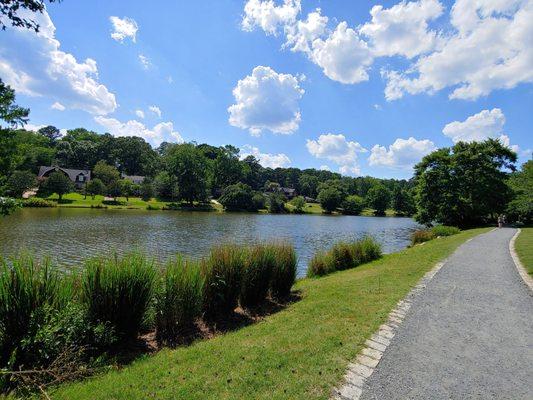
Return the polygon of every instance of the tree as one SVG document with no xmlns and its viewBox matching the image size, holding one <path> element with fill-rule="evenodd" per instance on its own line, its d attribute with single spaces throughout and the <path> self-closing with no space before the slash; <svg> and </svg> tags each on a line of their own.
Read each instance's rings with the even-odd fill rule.
<svg viewBox="0 0 533 400">
<path fill-rule="evenodd" d="M 304 195 L 312 198 L 316 198 L 317 194 L 317 190 L 319 183 L 319 179 L 315 176 L 307 174 L 302 174 L 299 179 L 300 193 Z"/>
<path fill-rule="evenodd" d="M 178 193 L 178 197 L 192 205 L 194 201 L 205 201 L 207 197 L 207 188 L 208 164 L 206 159 L 201 152 L 192 144 L 180 144 L 169 149 L 167 158 L 168 172 L 176 178 Z"/>
<path fill-rule="evenodd" d="M 120 169 L 122 171 L 129 175 L 145 175 L 151 173 L 155 166 L 155 162 L 157 157 L 156 153 L 148 143 L 143 138 L 137 137 L 117 137 L 119 138 L 114 138 L 112 147 L 111 156 L 116 162 Z"/>
<path fill-rule="evenodd" d="M 213 164 L 213 189 L 224 188 L 228 186 L 242 181 L 244 177 L 243 174 L 243 168 L 238 156 L 239 150 L 233 146 L 228 145 L 219 149 L 218 154 Z"/>
<path fill-rule="evenodd" d="M 103 161 L 99 161 L 93 169 L 93 173 L 94 177 L 99 179 L 107 186 L 111 184 L 111 182 L 115 182 L 120 180 L 120 174 L 118 170 L 113 166 L 109 165 Z"/>
<path fill-rule="evenodd" d="M 15 104 L 15 91 L 9 86 L 4 84 L 0 78 L 0 119 L 5 121 L 9 127 L 13 128 L 24 125 L 28 122 L 29 109 L 23 108 Z M 0 5 L 0 14 L 3 6 Z M 1 19 L 0 24 L 1 26 Z"/>
<path fill-rule="evenodd" d="M 39 32 L 40 25 L 32 18 L 25 17 L 29 14 L 25 10 L 35 13 L 42 13 L 45 8 L 45 1 L 41 0 L 0 0 L 0 27 L 4 30 L 6 29 L 6 25 L 9 21 L 13 27 L 21 27 L 34 30 L 35 32 Z M 47 0 L 51 3 L 62 0 Z M 23 12 L 19 14 L 21 10 Z"/>
<path fill-rule="evenodd" d="M 416 194 L 417 213 L 415 217 L 418 222 L 429 225 L 434 222 L 461 227 L 475 226 L 496 219 L 497 215 L 504 212 L 508 203 L 512 196 L 512 192 L 506 182 L 510 171 L 514 171 L 517 155 L 510 149 L 495 139 L 489 139 L 483 142 L 474 142 L 470 143 L 460 142 L 449 148 L 440 149 L 424 157 L 422 161 L 415 166 Z"/>
<path fill-rule="evenodd" d="M 177 182 L 176 178 L 165 171 L 158 173 L 154 180 L 153 190 L 155 187 L 155 192 L 158 197 L 162 199 L 174 199 L 178 193 Z"/>
<path fill-rule="evenodd" d="M 276 192 L 268 194 L 268 211 L 271 213 L 281 213 L 285 212 L 285 207 L 286 199 L 284 195 L 280 193 Z"/>
<path fill-rule="evenodd" d="M 396 214 L 403 215 L 412 215 L 416 210 L 414 205 L 414 201 L 409 191 L 398 186 L 396 186 L 392 193 L 392 208 L 395 210 Z"/>
<path fill-rule="evenodd" d="M 328 186 L 326 185 L 319 191 L 317 199 L 323 209 L 326 213 L 330 213 L 336 210 L 340 206 L 343 199 L 342 192 L 334 186 Z"/>
<path fill-rule="evenodd" d="M 390 201 L 390 191 L 382 184 L 378 184 L 373 186 L 368 190 L 367 197 L 367 203 L 370 207 L 374 209 L 375 215 L 385 215 L 386 209 L 388 208 Z"/>
<path fill-rule="evenodd" d="M 37 180 L 36 175 L 28 171 L 16 171 L 7 179 L 7 188 L 8 192 L 11 196 L 19 198 L 22 197 L 23 193 L 28 190 L 37 186 Z"/>
<path fill-rule="evenodd" d="M 294 208 L 294 212 L 298 213 L 302 213 L 304 211 L 305 203 L 306 205 L 305 200 L 303 196 L 297 196 L 290 201 L 291 204 Z"/>
<path fill-rule="evenodd" d="M 154 186 L 151 180 L 152 179 L 145 178 L 141 184 L 140 187 L 140 195 L 142 199 L 142 200 L 147 201 L 154 197 L 155 193 Z"/>
<path fill-rule="evenodd" d="M 231 185 L 225 188 L 222 195 L 219 199 L 219 202 L 223 205 L 226 210 L 247 210 L 249 211 L 256 210 L 254 201 L 253 200 L 254 194 L 250 186 L 242 183 L 236 183 L 238 184 Z"/>
<path fill-rule="evenodd" d="M 106 192 L 109 197 L 111 197 L 116 200 L 116 198 L 122 195 L 122 185 L 120 180 L 113 180 L 115 181 L 111 181 L 107 186 L 106 184 Z"/>
<path fill-rule="evenodd" d="M 68 193 L 73 190 L 73 186 L 71 181 L 68 176 L 63 173 L 58 171 L 51 173 L 44 183 L 44 189 L 50 193 L 56 193 L 59 197 L 59 201 L 61 201 L 64 194 Z"/>
<path fill-rule="evenodd" d="M 106 192 L 106 188 L 102 181 L 98 178 L 96 178 L 87 182 L 85 186 L 85 194 L 91 195 L 93 199 L 97 195 L 102 195 Z"/>
<path fill-rule="evenodd" d="M 513 200 L 508 204 L 506 212 L 512 220 L 517 220 L 527 224 L 533 223 L 533 160 L 530 160 L 522 165 L 521 171 L 513 173 L 510 177 L 508 182 L 509 186 L 513 192 Z"/>
<path fill-rule="evenodd" d="M 50 143 L 55 143 L 57 139 L 61 137 L 61 134 L 59 129 L 53 126 L 49 125 L 39 129 L 38 133 L 45 137 L 49 139 Z"/>
<path fill-rule="evenodd" d="M 364 208 L 364 199 L 361 197 L 356 195 L 347 196 L 342 203 L 342 213 L 349 215 L 359 215 Z"/>
<path fill-rule="evenodd" d="M 129 196 L 130 198 L 133 194 L 133 184 L 132 180 L 124 179 L 120 181 L 122 196 L 126 197 L 126 201 L 129 201 Z"/>
</svg>

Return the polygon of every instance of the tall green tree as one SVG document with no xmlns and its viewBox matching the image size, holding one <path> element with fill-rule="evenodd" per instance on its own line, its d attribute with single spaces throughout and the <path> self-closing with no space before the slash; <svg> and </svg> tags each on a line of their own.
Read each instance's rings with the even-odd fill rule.
<svg viewBox="0 0 533 400">
<path fill-rule="evenodd" d="M 102 181 L 98 178 L 94 178 L 87 182 L 85 186 L 85 195 L 89 195 L 93 197 L 93 200 L 96 195 L 101 195 L 105 194 L 106 190 L 106 188 Z"/>
<path fill-rule="evenodd" d="M 93 176 L 99 179 L 107 186 L 111 184 L 111 182 L 115 182 L 120 180 L 120 174 L 117 168 L 113 166 L 109 165 L 103 161 L 99 161 L 95 166 L 93 170 Z"/>
<path fill-rule="evenodd" d="M 402 215 L 412 215 L 416 211 L 413 198 L 411 194 L 408 190 L 403 188 L 397 185 L 393 190 L 391 198 L 392 198 L 391 205 L 397 214 Z"/>
<path fill-rule="evenodd" d="M 66 194 L 73 190 L 73 185 L 70 179 L 63 173 L 58 171 L 51 173 L 44 183 L 43 188 L 46 192 L 58 194 L 60 202 L 62 199 L 64 194 Z"/>
<path fill-rule="evenodd" d="M 50 143 L 54 144 L 61 136 L 60 130 L 54 126 L 49 125 L 39 129 L 38 133 L 47 138 L 50 142 Z"/>
<path fill-rule="evenodd" d="M 24 192 L 37 186 L 37 179 L 36 175 L 29 171 L 15 171 L 7 180 L 7 190 L 9 194 L 14 197 L 21 198 Z"/>
<path fill-rule="evenodd" d="M 388 208 L 390 201 L 390 191 L 382 184 L 378 184 L 373 186 L 368 190 L 366 199 L 369 206 L 374 209 L 375 215 L 385 215 L 386 209 Z"/>
<path fill-rule="evenodd" d="M 343 200 L 343 194 L 341 190 L 335 185 L 329 185 L 323 186 L 319 193 L 317 199 L 321 206 L 325 212 L 330 213 L 336 210 L 341 204 Z"/>
<path fill-rule="evenodd" d="M 513 151 L 496 139 L 489 139 L 483 142 L 474 142 L 470 143 L 460 142 L 449 148 L 440 149 L 426 156 L 415 168 L 417 213 L 415 217 L 417 221 L 423 224 L 430 224 L 434 222 L 461 227 L 473 226 L 491 221 L 504 211 L 512 196 L 512 192 L 506 182 L 510 171 L 514 170 L 517 157 Z"/>
<path fill-rule="evenodd" d="M 522 165 L 521 170 L 516 172 L 511 175 L 508 182 L 513 194 L 513 198 L 507 206 L 507 213 L 513 220 L 517 220 L 529 224 L 533 222 L 533 160 L 530 160 Z"/>
<path fill-rule="evenodd" d="M 173 147 L 169 150 L 166 161 L 169 174 L 176 177 L 179 199 L 187 201 L 191 205 L 196 201 L 205 201 L 207 197 L 207 188 L 208 166 L 207 160 L 203 155 L 201 151 L 197 149 L 195 145 L 190 143 L 186 144 L 181 144 Z"/>
</svg>

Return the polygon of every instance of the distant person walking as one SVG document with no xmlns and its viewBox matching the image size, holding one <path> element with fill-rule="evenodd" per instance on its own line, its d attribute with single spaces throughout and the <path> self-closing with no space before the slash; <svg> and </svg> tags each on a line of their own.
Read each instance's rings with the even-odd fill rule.
<svg viewBox="0 0 533 400">
<path fill-rule="evenodd" d="M 498 218 L 498 227 L 501 228 L 503 227 L 504 221 L 504 217 L 503 215 L 499 215 Z"/>
</svg>

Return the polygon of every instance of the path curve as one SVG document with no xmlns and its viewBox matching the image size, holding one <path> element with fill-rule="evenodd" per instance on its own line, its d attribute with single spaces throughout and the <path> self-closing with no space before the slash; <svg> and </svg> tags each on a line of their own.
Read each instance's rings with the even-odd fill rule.
<svg viewBox="0 0 533 400">
<path fill-rule="evenodd" d="M 404 321 L 397 330 L 395 336 L 372 375 L 367 379 L 363 387 L 361 399 L 367 400 L 418 399 L 533 399 L 533 297 L 519 276 L 509 251 L 509 243 L 516 230 L 505 227 L 478 236 L 458 248 L 435 277 L 429 282 L 424 292 L 415 299 Z"/>
</svg>

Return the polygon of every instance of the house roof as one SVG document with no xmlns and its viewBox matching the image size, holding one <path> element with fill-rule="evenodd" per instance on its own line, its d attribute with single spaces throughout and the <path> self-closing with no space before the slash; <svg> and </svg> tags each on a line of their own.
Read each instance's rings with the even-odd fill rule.
<svg viewBox="0 0 533 400">
<path fill-rule="evenodd" d="M 81 174 L 90 179 L 91 175 L 91 170 L 73 169 L 64 168 L 56 166 L 40 166 L 38 177 L 42 177 L 46 174 L 54 170 L 57 171 L 61 171 L 68 175 L 68 176 L 72 181 L 76 181 L 76 177 Z"/>
</svg>

